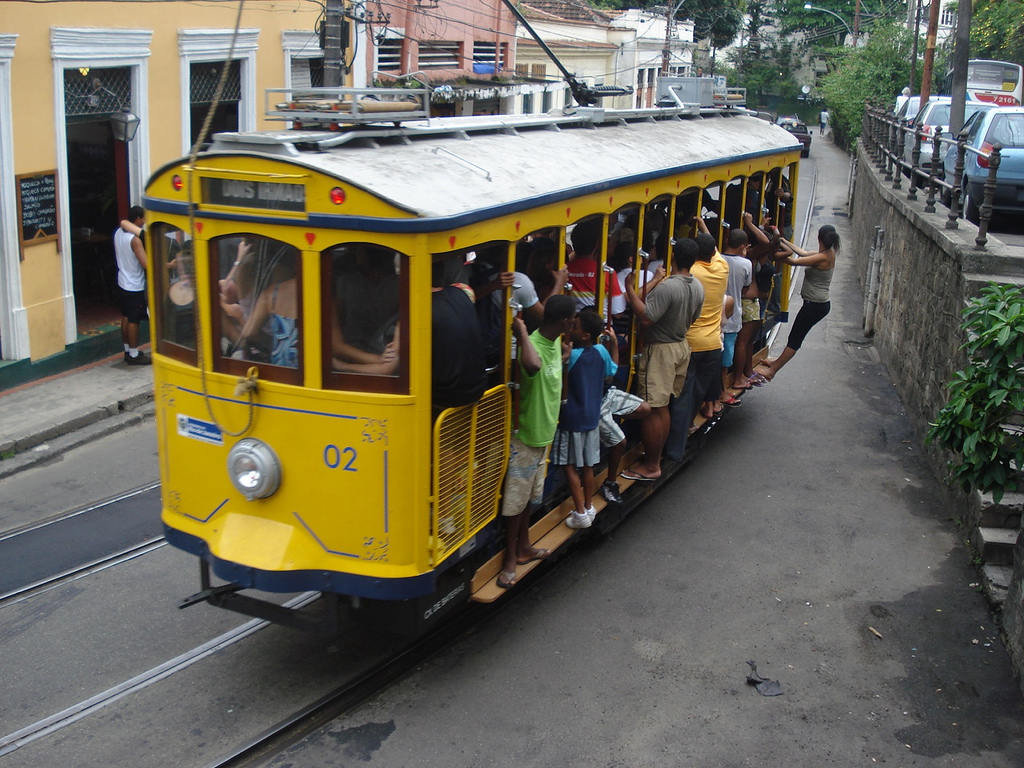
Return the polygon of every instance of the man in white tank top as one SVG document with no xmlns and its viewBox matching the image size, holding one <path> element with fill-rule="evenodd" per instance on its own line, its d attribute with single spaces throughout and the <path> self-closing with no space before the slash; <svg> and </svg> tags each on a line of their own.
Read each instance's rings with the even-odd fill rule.
<svg viewBox="0 0 1024 768">
<path fill-rule="evenodd" d="M 152 361 L 138 350 L 139 325 L 148 315 L 146 292 L 146 275 L 147 257 L 140 237 L 120 227 L 115 231 L 113 239 L 115 254 L 118 270 L 118 282 L 122 314 L 121 329 L 125 362 L 129 365 L 149 365 Z M 128 221 L 139 228 L 144 225 L 144 209 L 139 206 L 133 206 L 128 213 Z"/>
</svg>

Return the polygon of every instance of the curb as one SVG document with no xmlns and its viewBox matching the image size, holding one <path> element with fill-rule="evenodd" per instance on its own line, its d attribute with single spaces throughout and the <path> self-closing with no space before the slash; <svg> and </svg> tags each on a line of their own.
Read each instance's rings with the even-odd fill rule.
<svg viewBox="0 0 1024 768">
<path fill-rule="evenodd" d="M 155 416 L 155 405 L 152 392 L 135 395 L 107 406 L 97 407 L 30 436 L 8 443 L 18 451 L 13 457 L 0 461 L 0 480 L 22 471 L 55 459 L 70 450 L 128 427 L 140 425 Z"/>
</svg>

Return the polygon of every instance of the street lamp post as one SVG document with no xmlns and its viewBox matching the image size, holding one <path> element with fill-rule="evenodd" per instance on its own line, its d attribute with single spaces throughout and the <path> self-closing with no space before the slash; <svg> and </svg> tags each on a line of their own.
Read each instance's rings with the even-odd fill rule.
<svg viewBox="0 0 1024 768">
<path fill-rule="evenodd" d="M 853 46 L 857 47 L 857 38 L 850 26 L 840 15 L 831 10 L 815 6 L 810 3 L 805 3 L 803 7 L 806 10 L 812 10 L 826 13 L 832 15 L 840 21 L 847 30 L 848 33 L 853 41 Z"/>
</svg>

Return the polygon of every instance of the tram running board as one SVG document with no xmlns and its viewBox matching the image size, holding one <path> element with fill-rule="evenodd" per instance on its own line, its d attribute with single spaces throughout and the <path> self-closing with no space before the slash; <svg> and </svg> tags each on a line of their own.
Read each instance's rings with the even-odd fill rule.
<svg viewBox="0 0 1024 768">
<path fill-rule="evenodd" d="M 584 531 L 569 528 L 563 523 L 575 506 L 570 496 L 530 527 L 530 540 L 534 547 L 550 549 L 553 553 L 566 544 L 576 535 Z M 497 581 L 504 555 L 502 550 L 478 568 L 472 579 L 470 600 L 475 602 L 492 603 L 509 591 L 498 586 Z M 696 447 L 692 444 L 681 462 L 666 462 L 663 466 L 663 475 L 657 482 L 644 482 L 645 492 L 634 499 L 625 499 L 625 491 L 639 481 L 631 480 L 620 475 L 618 481 L 628 511 L 641 503 L 655 490 L 682 468 L 692 456 L 690 448 Z M 599 473 L 595 473 L 595 492 L 592 502 L 598 513 L 596 527 L 601 528 L 600 514 L 608 504 L 598 490 L 607 475 L 607 468 Z M 621 468 L 630 470 L 642 454 L 642 445 L 638 442 L 623 457 Z M 516 567 L 517 583 L 544 561 L 534 561 Z M 694 421 L 697 431 L 703 433 L 708 420 L 699 413 Z M 767 349 L 761 349 L 754 355 L 754 365 L 761 363 L 766 356 Z M 731 374 L 727 392 L 738 399 L 745 393 L 731 386 Z M 713 423 L 720 420 L 717 416 Z"/>
<path fill-rule="evenodd" d="M 569 497 L 530 527 L 530 540 L 534 547 L 550 549 L 553 553 L 582 531 L 568 528 L 563 522 L 574 508 L 574 501 Z M 471 600 L 477 602 L 492 603 L 508 591 L 496 585 L 505 552 L 499 552 L 479 568 L 474 575 L 471 586 Z M 622 467 L 630 467 L 639 457 L 643 447 L 638 443 L 623 458 Z M 534 561 L 517 567 L 517 580 L 521 579 L 544 561 Z M 595 492 L 592 502 L 599 516 L 607 506 L 607 502 L 599 492 Z M 608 473 L 606 468 L 599 473 L 595 473 L 595 489 L 599 488 Z M 624 491 L 636 482 L 619 476 L 620 489 Z"/>
</svg>

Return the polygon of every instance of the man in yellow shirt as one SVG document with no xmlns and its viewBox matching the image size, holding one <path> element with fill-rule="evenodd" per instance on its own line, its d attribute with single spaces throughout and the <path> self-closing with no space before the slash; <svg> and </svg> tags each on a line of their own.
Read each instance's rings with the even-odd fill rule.
<svg viewBox="0 0 1024 768">
<path fill-rule="evenodd" d="M 671 424 L 665 447 L 665 455 L 672 460 L 681 460 L 685 452 L 690 427 L 702 403 L 717 401 L 721 394 L 721 363 L 722 355 L 721 322 L 730 266 L 718 252 L 714 239 L 698 218 L 698 225 L 702 230 L 695 238 L 698 248 L 698 257 L 690 271 L 704 288 L 704 299 L 700 316 L 689 328 L 687 339 L 691 352 L 685 384 L 679 397 L 675 398 L 670 406 Z"/>
</svg>

